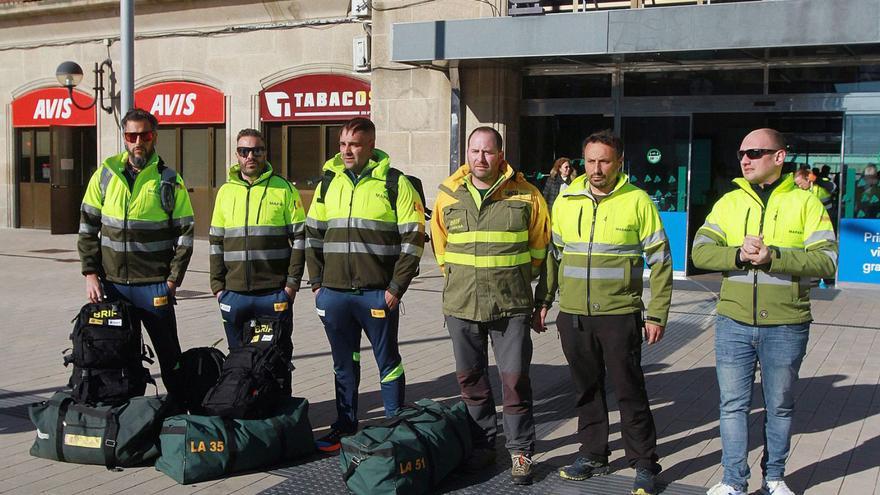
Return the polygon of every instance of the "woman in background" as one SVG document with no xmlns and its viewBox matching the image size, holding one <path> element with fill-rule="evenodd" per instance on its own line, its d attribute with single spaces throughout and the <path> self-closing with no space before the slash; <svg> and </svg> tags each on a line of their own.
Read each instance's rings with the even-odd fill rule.
<svg viewBox="0 0 880 495">
<path fill-rule="evenodd" d="M 560 157 L 554 163 L 547 181 L 544 186 L 542 192 L 551 214 L 552 223 L 552 208 L 556 198 L 567 188 L 576 177 L 577 173 L 572 164 L 570 159 L 566 157 Z M 547 275 L 549 270 L 558 270 L 558 254 L 552 240 L 548 247 L 548 254 L 542 266 L 538 283 L 535 290 L 535 309 L 539 311 L 542 306 L 549 308 L 552 306 L 553 300 L 547 301 L 545 299 L 552 296 L 548 294 L 547 285 Z"/>
</svg>

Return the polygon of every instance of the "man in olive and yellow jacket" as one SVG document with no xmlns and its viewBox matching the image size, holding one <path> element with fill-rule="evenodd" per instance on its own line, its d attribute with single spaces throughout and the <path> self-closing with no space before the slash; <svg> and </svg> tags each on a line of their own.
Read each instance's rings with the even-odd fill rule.
<svg viewBox="0 0 880 495">
<path fill-rule="evenodd" d="M 327 435 L 318 440 L 318 448 L 323 451 L 334 451 L 340 447 L 340 438 L 357 430 L 358 387 L 360 380 L 360 341 L 362 330 L 372 345 L 380 376 L 380 387 L 386 416 L 393 417 L 404 402 L 405 373 L 398 347 L 399 303 L 413 278 L 417 275 L 424 244 L 424 207 L 417 192 L 405 175 L 390 166 L 390 156 L 375 147 L 375 126 L 368 118 L 355 118 L 345 124 L 340 133 L 338 154 L 324 165 L 324 177 L 310 207 L 307 220 L 307 240 L 306 255 L 311 285 L 316 294 L 316 309 L 324 325 L 331 349 L 335 379 L 337 419 Z"/>
<path fill-rule="evenodd" d="M 655 204 L 644 191 L 631 184 L 622 170 L 624 145 L 620 138 L 605 130 L 589 135 L 584 141 L 585 174 L 574 181 L 553 206 L 553 242 L 563 255 L 558 274 L 551 274 L 548 283 L 552 294 L 558 282 L 560 293 L 560 309 L 557 325 L 576 391 L 580 452 L 574 463 L 559 470 L 560 477 L 577 481 L 609 472 L 609 427 L 604 380 L 606 374 L 614 385 L 621 416 L 621 430 L 627 462 L 636 472 L 632 494 L 649 495 L 656 492 L 655 479 L 660 470 L 656 450 L 656 432 L 649 404 L 641 362 L 642 334 L 651 345 L 663 337 L 671 300 L 673 273 L 669 243 Z M 651 299 L 643 316 L 643 272 L 645 261 L 650 268 Z M 539 309 L 535 323 L 536 329 L 542 329 L 547 310 Z"/>
<path fill-rule="evenodd" d="M 456 361 L 456 373 L 462 397 L 475 424 L 475 454 L 467 463 L 470 468 L 477 469 L 495 462 L 494 444 L 497 432 L 495 406 L 488 374 L 488 339 L 491 338 L 502 385 L 504 429 L 507 447 L 512 459 L 512 481 L 517 484 L 530 484 L 532 479 L 531 459 L 535 446 L 535 433 L 532 409 L 532 394 L 529 371 L 532 354 L 529 319 L 533 306 L 531 283 L 545 257 L 549 236 L 549 219 L 546 204 L 540 192 L 504 160 L 502 136 L 492 127 L 479 127 L 469 135 L 467 149 L 467 162 L 441 184 L 431 222 L 434 252 L 446 278 L 442 306 Z"/>
<path fill-rule="evenodd" d="M 110 299 L 130 302 L 134 308 L 134 319 L 143 323 L 156 352 L 166 390 L 173 394 L 178 387 L 173 372 L 181 352 L 177 332 L 174 304 L 176 289 L 181 285 L 193 251 L 193 211 L 183 179 L 172 169 L 165 166 L 155 149 L 157 120 L 151 113 L 135 108 L 126 113 L 122 120 L 125 152 L 106 159 L 90 178 L 82 203 L 78 245 L 88 298 L 91 302 L 99 302 L 106 296 Z"/>
<path fill-rule="evenodd" d="M 762 387 L 766 411 L 764 454 L 760 463 L 764 477 L 762 493 L 785 495 L 792 493 L 784 483 L 785 464 L 789 453 L 791 424 L 794 408 L 793 389 L 806 349 L 811 318 L 810 293 L 812 278 L 832 278 L 836 270 L 838 253 L 836 239 L 828 213 L 816 196 L 796 186 L 792 174 L 781 174 L 786 154 L 785 138 L 774 129 L 758 129 L 745 136 L 738 153 L 743 177 L 733 180 L 737 188 L 717 201 L 693 240 L 692 259 L 697 268 L 724 272 L 717 312 L 715 338 L 716 370 L 720 393 L 720 431 L 722 447 L 723 480 L 708 491 L 709 495 L 740 495 L 749 492 L 748 423 L 756 365 L 760 363 Z"/>
<path fill-rule="evenodd" d="M 266 148 L 262 134 L 254 129 L 243 129 L 238 133 L 236 151 L 238 163 L 230 168 L 228 180 L 217 193 L 209 235 L 211 288 L 219 303 L 229 349 L 241 347 L 243 326 L 247 321 L 260 316 L 277 317 L 282 325 L 282 334 L 279 342 L 287 360 L 292 359 L 292 306 L 301 281 L 305 262 L 305 215 L 299 191 L 284 178 L 275 174 L 271 165 L 266 159 Z M 290 393 L 290 376 L 286 375 L 285 393 Z"/>
</svg>

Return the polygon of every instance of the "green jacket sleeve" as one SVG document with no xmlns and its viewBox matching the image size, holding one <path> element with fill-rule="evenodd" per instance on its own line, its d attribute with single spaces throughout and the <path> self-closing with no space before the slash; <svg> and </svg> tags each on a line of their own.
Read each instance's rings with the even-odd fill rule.
<svg viewBox="0 0 880 495">
<path fill-rule="evenodd" d="M 305 266 L 305 256 L 306 236 L 305 225 L 306 219 L 301 197 L 298 190 L 292 186 L 289 191 L 288 203 L 289 207 L 288 211 L 289 217 L 288 229 L 289 241 L 292 248 L 290 262 L 287 273 L 286 286 L 296 291 L 299 289 L 301 282 Z"/>
<path fill-rule="evenodd" d="M 211 291 L 215 294 L 225 289 L 225 279 L 227 272 L 227 268 L 224 262 L 224 249 L 225 229 L 226 223 L 221 205 L 222 205 L 224 194 L 224 188 L 221 186 L 216 198 L 209 233 L 209 256 L 210 278 Z"/>
<path fill-rule="evenodd" d="M 834 277 L 837 268 L 838 256 L 838 246 L 829 215 L 819 199 L 815 196 L 810 196 L 803 209 L 802 213 L 805 250 L 774 248 L 770 268 L 770 273 L 784 273 L 798 276 L 828 278 Z"/>
<path fill-rule="evenodd" d="M 326 211 L 324 203 L 320 201 L 321 196 L 320 187 L 315 192 L 308 213 L 306 220 L 305 233 L 306 239 L 305 254 L 309 275 L 309 282 L 313 290 L 321 287 L 324 264 L 323 247 L 324 239 L 328 225 L 326 215 Z"/>
<path fill-rule="evenodd" d="M 402 173 L 398 180 L 397 213 L 397 220 L 401 251 L 400 256 L 396 262 L 388 290 L 398 298 L 402 297 L 412 280 L 418 273 L 420 260 L 423 253 L 425 238 L 425 222 L 424 207 L 417 192 L 406 177 Z"/>
<path fill-rule="evenodd" d="M 176 236 L 175 247 L 175 253 L 170 264 L 170 273 L 167 280 L 179 286 L 181 285 L 193 253 L 194 220 L 193 211 L 188 192 L 182 177 L 178 174 L 175 195 L 175 205 L 172 215 L 172 227 L 175 231 Z"/>
<path fill-rule="evenodd" d="M 77 245 L 78 252 L 81 260 L 81 272 L 84 274 L 95 273 L 103 276 L 99 234 L 101 227 L 101 214 L 103 206 L 103 200 L 100 188 L 100 179 L 104 167 L 100 165 L 90 179 L 86 189 L 81 207 L 79 234 Z"/>
<path fill-rule="evenodd" d="M 698 229 L 693 242 L 691 253 L 691 257 L 695 267 L 702 269 L 714 271 L 727 271 L 740 269 L 736 263 L 738 246 L 728 246 L 726 232 L 723 230 L 719 212 L 723 209 L 723 197 L 713 207 L 702 226 Z"/>
<path fill-rule="evenodd" d="M 668 238 L 655 205 L 646 196 L 646 201 L 640 202 L 640 242 L 648 265 L 651 269 L 650 281 L 651 299 L 647 307 L 645 320 L 666 327 L 673 289 L 673 272 L 672 261 Z"/>
</svg>

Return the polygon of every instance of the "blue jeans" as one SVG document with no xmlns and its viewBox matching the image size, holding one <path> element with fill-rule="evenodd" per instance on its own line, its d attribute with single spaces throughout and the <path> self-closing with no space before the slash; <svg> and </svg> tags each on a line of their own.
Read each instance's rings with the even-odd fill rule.
<svg viewBox="0 0 880 495">
<path fill-rule="evenodd" d="M 717 376 L 720 393 L 720 430 L 722 445 L 723 482 L 744 491 L 747 489 L 750 472 L 748 464 L 748 422 L 756 365 L 760 363 L 762 389 L 766 410 L 764 426 L 764 449 L 761 466 L 765 481 L 783 480 L 785 465 L 790 449 L 790 432 L 794 408 L 793 387 L 806 350 L 810 323 L 758 327 L 744 324 L 719 315 L 716 321 L 715 347 Z"/>
</svg>

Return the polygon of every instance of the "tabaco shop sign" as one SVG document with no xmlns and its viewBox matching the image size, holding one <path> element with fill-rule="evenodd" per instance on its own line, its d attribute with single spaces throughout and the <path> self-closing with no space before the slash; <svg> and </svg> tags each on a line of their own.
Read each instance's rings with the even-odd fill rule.
<svg viewBox="0 0 880 495">
<path fill-rule="evenodd" d="M 211 87 L 196 83 L 180 81 L 173 81 L 154 84 L 137 90 L 135 94 L 135 105 L 148 111 L 156 117 L 160 124 L 202 124 L 223 123 L 225 119 L 225 101 L 223 93 Z"/>
<path fill-rule="evenodd" d="M 307 75 L 287 80 L 269 87 L 260 93 L 261 107 L 260 112 L 262 122 L 280 121 L 344 121 L 359 116 L 370 117 L 370 83 L 346 76 L 320 74 L 322 75 Z"/>
<path fill-rule="evenodd" d="M 71 100 L 66 88 L 45 88 L 31 91 L 12 101 L 13 127 L 83 126 L 94 126 L 96 122 L 96 111 L 94 107 L 87 110 L 82 110 L 76 107 Z M 93 98 L 86 94 L 78 91 L 74 91 L 74 97 L 78 104 L 85 107 L 92 103 Z"/>
</svg>

